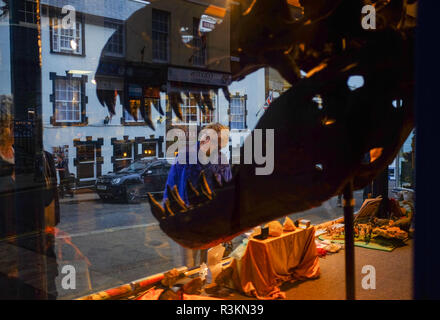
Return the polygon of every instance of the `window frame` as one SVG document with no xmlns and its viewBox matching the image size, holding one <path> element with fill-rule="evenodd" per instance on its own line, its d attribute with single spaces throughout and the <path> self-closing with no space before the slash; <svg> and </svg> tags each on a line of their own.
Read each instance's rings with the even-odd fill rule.
<svg viewBox="0 0 440 320">
<path fill-rule="evenodd" d="M 171 13 L 167 11 L 152 8 L 152 13 L 151 26 L 152 52 L 152 61 L 158 63 L 169 63 L 170 61 L 170 49 L 171 43 L 170 39 L 171 19 Z M 163 59 L 155 57 L 155 52 L 158 50 L 154 50 L 157 48 L 157 40 L 153 39 L 155 38 L 155 33 L 166 34 L 166 59 Z M 163 14 L 167 16 L 167 31 L 166 33 L 160 30 L 155 29 L 155 24 L 154 26 L 155 20 L 155 13 L 158 14 Z"/>
<path fill-rule="evenodd" d="M 192 125 L 203 126 L 213 122 L 217 122 L 216 115 L 217 106 L 216 101 L 216 96 L 211 96 L 211 100 L 213 104 L 213 111 L 206 108 L 205 112 L 210 112 L 211 121 L 208 122 L 202 121 L 203 117 L 205 116 L 201 110 L 198 106 L 194 98 L 182 97 L 183 102 L 185 103 L 181 104 L 182 115 L 184 120 L 177 119 L 177 122 L 174 117 L 172 123 L 174 125 Z M 190 121 L 192 122 L 187 121 L 186 117 L 187 115 L 186 110 L 190 107 L 196 109 L 196 117 L 197 117 L 196 121 Z M 194 105 L 188 105 L 187 101 L 195 103 Z"/>
<path fill-rule="evenodd" d="M 73 56 L 84 57 L 86 56 L 85 37 L 85 23 L 84 16 L 77 12 L 76 15 L 76 23 L 80 25 L 81 29 L 79 35 L 80 33 L 80 38 L 78 42 L 78 45 L 81 50 L 78 54 L 73 50 L 69 50 L 61 51 L 60 46 L 56 51 L 54 48 L 54 38 L 55 34 L 54 27 L 54 19 L 57 19 L 58 24 L 62 18 L 61 15 L 61 10 L 57 9 L 51 8 L 49 15 L 50 47 L 50 53 L 55 54 Z M 58 34 L 59 39 L 58 42 L 60 42 L 60 34 Z"/>
<path fill-rule="evenodd" d="M 207 34 L 199 32 L 199 27 L 201 22 L 201 18 L 193 18 L 193 41 L 194 45 L 192 57 L 192 66 L 205 67 L 207 64 L 208 57 L 207 52 Z M 198 61 L 203 59 L 203 63 L 198 63 Z"/>
<path fill-rule="evenodd" d="M 27 11 L 28 7 L 27 7 L 30 2 L 34 6 L 38 5 L 37 1 L 35 0 L 24 0 L 22 1 L 23 7 L 17 10 L 20 15 L 20 23 L 23 23 L 31 25 L 36 25 L 38 19 L 35 7 L 32 8 L 32 11 Z M 32 22 L 27 20 L 27 14 L 33 15 L 32 16 Z"/>
<path fill-rule="evenodd" d="M 115 31 L 111 36 L 105 46 L 103 50 L 105 56 L 112 57 L 117 57 L 121 58 L 125 57 L 126 53 L 126 26 L 124 22 L 120 20 L 117 20 L 109 18 L 104 18 L 104 21 L 103 26 L 106 28 L 112 28 L 108 26 L 105 25 L 108 24 L 118 25 L 122 28 L 121 33 L 121 39 L 122 53 L 117 53 L 109 51 L 108 50 L 108 45 L 110 41 L 114 38 L 116 34 L 120 30 L 116 29 L 115 30 Z"/>
<path fill-rule="evenodd" d="M 237 93 L 236 95 L 231 95 L 230 100 L 228 112 L 229 118 L 229 127 L 231 131 L 233 130 L 238 131 L 243 130 L 247 130 L 247 113 L 248 115 L 247 108 L 247 95 L 241 95 Z M 234 99 L 239 99 L 243 102 L 241 106 L 243 111 L 242 114 L 232 113 L 232 100 Z M 238 115 L 243 117 L 243 128 L 233 128 L 232 122 L 233 123 L 240 123 L 237 121 L 232 121 L 232 117 Z"/>
<path fill-rule="evenodd" d="M 88 78 L 85 74 L 80 77 L 76 77 L 66 72 L 66 76 L 57 75 L 53 72 L 51 72 L 49 77 L 52 82 L 52 93 L 50 96 L 50 100 L 53 106 L 52 112 L 52 116 L 50 118 L 50 123 L 54 126 L 84 126 L 88 124 L 88 119 L 86 116 L 86 105 L 88 102 L 88 98 L 85 94 L 86 90 L 86 85 Z M 76 80 L 80 82 L 80 97 L 79 106 L 80 118 L 78 121 L 60 120 L 56 119 L 57 104 L 56 93 L 56 80 L 63 80 L 67 81 Z"/>
</svg>

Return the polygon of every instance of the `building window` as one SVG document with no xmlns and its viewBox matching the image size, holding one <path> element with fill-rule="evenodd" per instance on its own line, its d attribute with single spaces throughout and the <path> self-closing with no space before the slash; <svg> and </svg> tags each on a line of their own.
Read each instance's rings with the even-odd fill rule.
<svg viewBox="0 0 440 320">
<path fill-rule="evenodd" d="M 198 123 L 197 118 L 198 108 L 194 98 L 187 98 L 185 100 L 184 98 L 184 103 L 182 106 L 182 112 L 183 118 L 182 122 L 185 123 Z"/>
<path fill-rule="evenodd" d="M 142 143 L 142 156 L 145 157 L 155 157 L 156 155 L 156 149 L 157 143 L 149 142 L 145 142 L 147 143 Z"/>
<path fill-rule="evenodd" d="M 198 66 L 205 66 L 206 64 L 207 56 L 207 52 L 206 47 L 207 39 L 206 34 L 199 31 L 200 19 L 193 18 L 193 36 L 194 50 L 192 58 L 192 61 L 193 65 Z"/>
<path fill-rule="evenodd" d="M 170 14 L 164 11 L 153 9 L 152 14 L 152 36 L 153 40 L 152 44 L 153 52 L 153 60 L 163 62 L 168 62 L 169 58 L 169 28 Z"/>
<path fill-rule="evenodd" d="M 124 111 L 124 118 L 125 122 L 142 122 L 143 120 L 141 116 L 140 108 L 141 104 L 141 99 L 129 99 L 128 103 L 130 108 L 128 109 L 136 111 L 133 113 L 137 114 L 137 121 L 125 108 Z"/>
<path fill-rule="evenodd" d="M 179 120 L 178 118 L 175 118 L 174 124 L 182 125 L 189 124 L 196 124 L 202 126 L 216 121 L 215 112 L 216 109 L 215 104 L 215 97 L 211 97 L 213 105 L 213 110 L 209 110 L 206 106 L 205 109 L 205 113 L 202 112 L 200 108 L 199 108 L 195 99 L 191 97 L 192 98 L 185 97 L 181 106 L 183 120 Z"/>
<path fill-rule="evenodd" d="M 54 73 L 50 73 L 50 78 L 53 82 L 53 93 L 50 98 L 53 105 L 53 115 L 51 118 L 52 125 L 66 125 L 85 124 L 87 123 L 86 110 L 87 97 L 85 95 L 85 84 L 87 81 L 87 76 L 77 77 L 72 77 L 71 75 L 63 76 L 58 76 Z"/>
<path fill-rule="evenodd" d="M 52 52 L 59 53 L 78 55 L 84 55 L 83 28 L 83 22 L 81 17 L 77 17 L 74 26 L 71 28 L 64 28 L 62 24 L 62 17 L 51 17 L 51 46 Z"/>
<path fill-rule="evenodd" d="M 133 157 L 133 143 L 131 142 L 122 142 L 120 143 L 115 143 L 113 147 L 114 163 L 114 171 L 118 171 L 130 165 L 132 161 Z"/>
<path fill-rule="evenodd" d="M 81 110 L 80 106 L 81 100 L 81 79 L 65 79 L 59 78 L 55 80 L 55 112 L 54 116 L 56 122 L 81 122 Z"/>
<path fill-rule="evenodd" d="M 200 115 L 200 122 L 201 126 L 203 126 L 213 122 L 215 122 L 215 110 L 210 110 L 206 108 L 205 113 L 203 113 L 200 109 L 199 113 L 200 111 L 199 117 Z"/>
<path fill-rule="evenodd" d="M 143 107 L 145 111 L 144 116 L 147 118 L 151 117 L 151 106 L 149 102 L 143 99 L 139 98 L 135 99 L 129 99 L 128 103 L 130 109 L 133 113 L 137 114 L 137 121 L 125 108 L 124 111 L 124 117 L 123 117 L 125 124 L 129 123 L 141 123 L 143 124 L 145 122 L 143 116 L 142 117 L 141 107 Z"/>
<path fill-rule="evenodd" d="M 119 22 L 111 21 L 106 19 L 104 22 L 104 27 L 116 30 L 115 31 L 108 41 L 104 49 L 105 54 L 111 56 L 124 56 L 125 52 L 125 35 L 124 24 Z"/>
<path fill-rule="evenodd" d="M 19 7 L 18 6 L 18 11 L 20 16 L 19 20 L 27 23 L 36 24 L 37 22 L 37 5 L 36 0 L 26 0 L 24 1 L 18 1 L 16 2 Z"/>
<path fill-rule="evenodd" d="M 231 130 L 235 129 L 237 130 L 246 129 L 246 96 L 241 96 L 238 95 L 231 97 L 230 108 L 230 128 Z"/>
</svg>

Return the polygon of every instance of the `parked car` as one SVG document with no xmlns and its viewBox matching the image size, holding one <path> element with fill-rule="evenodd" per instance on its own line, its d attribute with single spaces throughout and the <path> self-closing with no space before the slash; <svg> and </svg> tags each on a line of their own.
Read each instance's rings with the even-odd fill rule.
<svg viewBox="0 0 440 320">
<path fill-rule="evenodd" d="M 163 195 L 163 193 L 171 164 L 165 159 L 142 159 L 134 162 L 129 166 L 117 172 L 107 174 L 98 178 L 95 185 L 97 193 L 101 199 L 105 200 L 116 199 L 125 201 L 129 203 L 138 203 L 142 198 L 146 198 L 148 192 L 155 194 Z"/>
</svg>

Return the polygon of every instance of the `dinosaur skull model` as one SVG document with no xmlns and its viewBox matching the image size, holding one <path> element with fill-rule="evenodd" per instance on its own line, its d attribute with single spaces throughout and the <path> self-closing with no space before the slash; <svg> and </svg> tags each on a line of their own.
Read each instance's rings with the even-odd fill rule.
<svg viewBox="0 0 440 320">
<path fill-rule="evenodd" d="M 289 12 L 286 0 L 243 0 L 231 9 L 231 55 L 240 56 L 239 62 L 232 64 L 232 79 L 236 80 L 263 66 L 276 68 L 293 86 L 276 99 L 260 119 L 255 129 L 274 129 L 274 169 L 271 175 L 255 175 L 256 163 L 235 165 L 232 182 L 219 182 L 216 189 L 210 189 L 202 173 L 198 189 L 188 183 L 190 205 L 183 202 L 176 188 L 169 190 L 169 200 L 163 206 L 149 194 L 152 211 L 163 231 L 175 241 L 188 248 L 208 248 L 231 239 L 250 228 L 286 215 L 315 207 L 341 191 L 347 183 L 352 182 L 355 189 L 363 188 L 392 161 L 414 126 L 413 97 L 414 80 L 413 71 L 413 41 L 414 23 L 407 14 L 407 0 L 372 1 L 343 0 L 335 1 L 313 0 L 299 0 L 304 11 L 301 17 L 295 19 Z M 361 27 L 362 7 L 368 3 L 377 9 L 376 30 L 365 30 Z M 364 155 L 373 149 L 380 149 L 380 156 L 371 163 L 363 163 Z M 351 88 L 348 81 L 354 76 L 363 78 L 363 86 Z M 178 98 L 170 96 L 170 103 L 177 116 L 181 115 Z M 305 70 L 308 75 L 301 77 L 299 70 Z M 252 139 L 256 133 L 254 129 L 247 139 Z M 241 159 L 245 156 L 242 146 Z"/>
</svg>

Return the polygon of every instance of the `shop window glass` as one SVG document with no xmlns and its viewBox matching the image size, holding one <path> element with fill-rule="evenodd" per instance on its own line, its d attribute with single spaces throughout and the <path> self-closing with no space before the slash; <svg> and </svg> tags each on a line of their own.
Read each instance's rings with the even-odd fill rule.
<svg viewBox="0 0 440 320">
<path fill-rule="evenodd" d="M 55 118 L 57 122 L 81 122 L 81 79 L 66 78 L 62 78 L 58 77 L 54 80 L 55 82 Z"/>
</svg>

